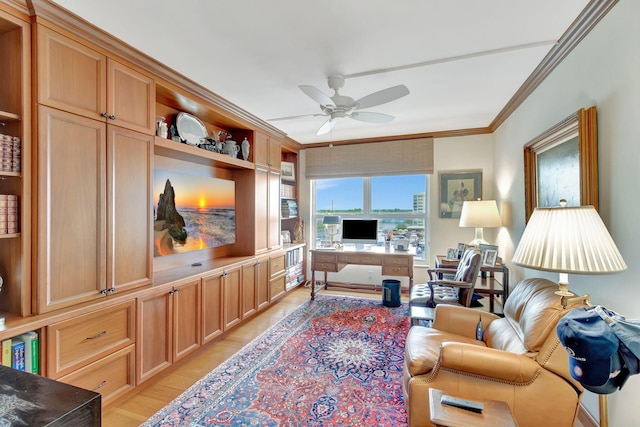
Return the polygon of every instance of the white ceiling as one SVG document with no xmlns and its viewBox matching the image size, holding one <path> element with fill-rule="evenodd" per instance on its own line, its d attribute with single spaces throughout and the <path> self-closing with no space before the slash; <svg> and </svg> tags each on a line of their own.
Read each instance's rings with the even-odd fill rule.
<svg viewBox="0 0 640 427">
<path fill-rule="evenodd" d="M 60 5 L 281 130 L 300 143 L 310 143 L 488 127 L 587 4 L 588 0 L 364 0 L 107 0 L 54 0 Z M 314 85 L 328 95 L 334 95 L 327 85 L 327 76 L 335 73 L 349 75 L 396 67 L 401 69 L 347 79 L 341 93 L 356 99 L 387 87 L 403 84 L 409 88 L 411 94 L 393 102 L 365 110 L 393 115 L 396 119 L 387 124 L 370 124 L 342 118 L 330 133 L 320 136 L 315 135 L 326 117 L 310 117 L 270 122 L 270 118 L 319 113 L 319 106 L 299 89 L 298 85 Z M 411 68 L 403 68 L 413 64 L 424 64 Z"/>
</svg>

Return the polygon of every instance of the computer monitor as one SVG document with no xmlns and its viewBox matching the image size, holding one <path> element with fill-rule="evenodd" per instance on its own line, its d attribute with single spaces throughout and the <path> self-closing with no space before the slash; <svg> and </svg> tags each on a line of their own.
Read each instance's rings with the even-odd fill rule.
<svg viewBox="0 0 640 427">
<path fill-rule="evenodd" d="M 378 221 L 375 219 L 342 219 L 342 243 L 369 244 L 376 245 L 378 238 Z"/>
</svg>

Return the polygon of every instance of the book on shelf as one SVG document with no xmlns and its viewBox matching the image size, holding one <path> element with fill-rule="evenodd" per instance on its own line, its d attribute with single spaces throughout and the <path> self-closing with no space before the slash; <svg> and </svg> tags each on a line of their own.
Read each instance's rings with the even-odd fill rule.
<svg viewBox="0 0 640 427">
<path fill-rule="evenodd" d="M 19 337 L 25 342 L 25 371 L 36 374 L 40 373 L 39 372 L 39 341 L 38 334 L 34 331 L 28 332 Z"/>
<path fill-rule="evenodd" d="M 10 338 L 2 341 L 1 345 L 2 351 L 2 365 L 10 367 L 12 366 L 12 339 Z"/>
<path fill-rule="evenodd" d="M 25 369 L 25 343 L 21 337 L 13 337 L 12 340 L 12 368 L 17 370 L 24 371 Z"/>
</svg>

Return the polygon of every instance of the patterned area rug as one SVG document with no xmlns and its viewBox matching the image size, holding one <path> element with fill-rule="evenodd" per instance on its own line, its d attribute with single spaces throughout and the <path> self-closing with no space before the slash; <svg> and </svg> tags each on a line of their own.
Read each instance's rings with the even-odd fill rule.
<svg viewBox="0 0 640 427">
<path fill-rule="evenodd" d="M 269 329 L 191 387 L 144 423 L 143 426 L 389 426 L 405 426 L 407 421 L 402 395 L 401 381 L 405 339 L 409 328 L 408 310 L 406 304 L 396 308 L 385 307 L 377 300 L 318 295 L 314 302 L 306 302 L 291 314 Z"/>
</svg>

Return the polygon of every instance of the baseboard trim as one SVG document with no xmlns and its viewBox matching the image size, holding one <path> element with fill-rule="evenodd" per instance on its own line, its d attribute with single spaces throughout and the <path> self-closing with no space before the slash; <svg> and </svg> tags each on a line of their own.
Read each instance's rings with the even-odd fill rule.
<svg viewBox="0 0 640 427">
<path fill-rule="evenodd" d="M 580 403 L 577 419 L 580 422 L 582 427 L 599 427 L 599 420 L 596 420 L 591 413 L 586 410 L 582 403 Z"/>
</svg>

